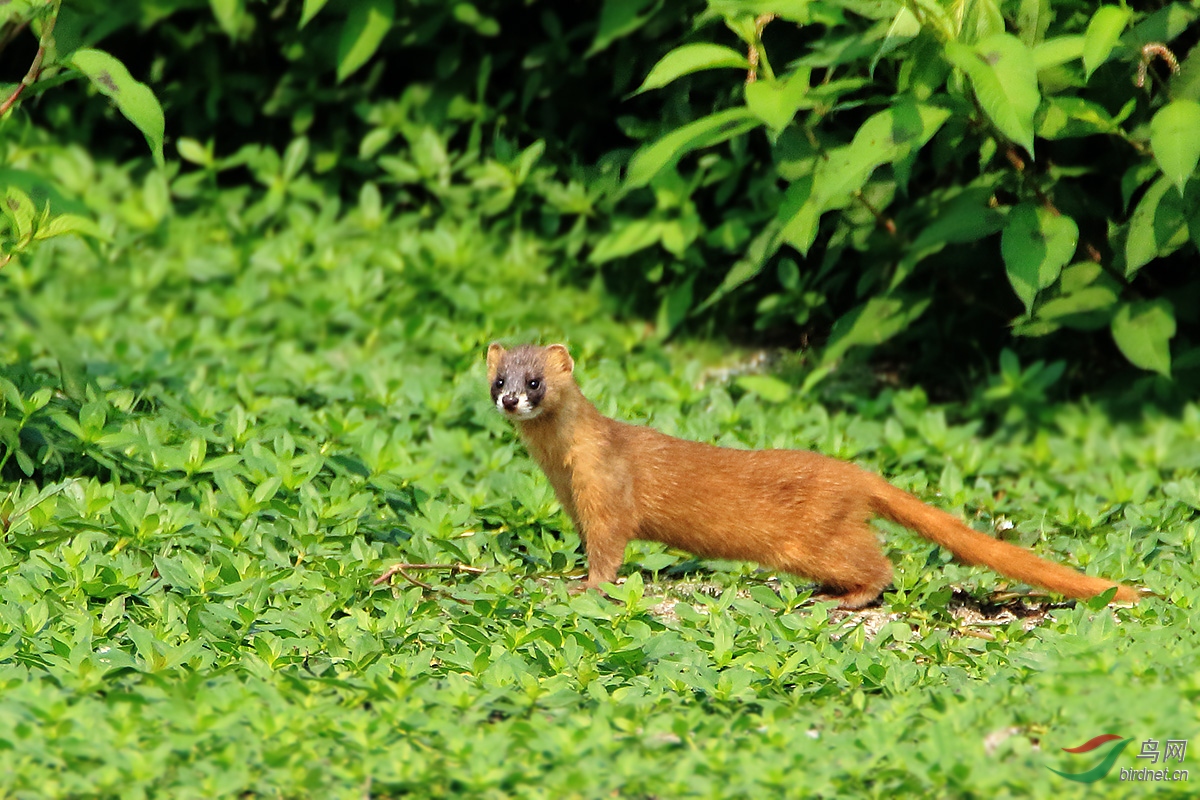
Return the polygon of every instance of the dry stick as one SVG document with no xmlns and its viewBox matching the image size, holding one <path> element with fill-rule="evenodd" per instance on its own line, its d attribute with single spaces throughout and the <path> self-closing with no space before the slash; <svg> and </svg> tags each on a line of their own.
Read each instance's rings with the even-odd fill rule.
<svg viewBox="0 0 1200 800">
<path fill-rule="evenodd" d="M 1061 212 L 1035 181 L 1029 177 L 1025 170 L 1026 165 L 1013 144 L 1007 143 L 1005 149 L 1005 157 L 1020 176 L 1027 187 L 1031 189 L 1044 208 L 1055 216 L 1061 216 Z"/>
<path fill-rule="evenodd" d="M 970 628 L 960 628 L 959 631 L 960 635 L 991 641 L 995 641 L 995 635 L 989 632 L 977 630 Z"/>
<path fill-rule="evenodd" d="M 774 19 L 776 15 L 772 13 L 765 13 L 755 19 L 755 40 L 748 45 L 747 56 L 749 67 L 745 83 L 748 84 L 756 82 L 762 46 L 761 38 L 763 30 L 768 23 Z"/>
<path fill-rule="evenodd" d="M 453 574 L 464 572 L 472 574 L 482 574 L 485 569 L 458 564 L 417 564 L 400 563 L 391 566 L 379 577 L 373 581 L 373 585 L 379 585 L 389 581 L 393 576 L 398 574 L 411 583 L 426 590 L 435 591 L 435 587 L 410 575 L 406 570 L 448 570 Z M 464 605 L 472 605 L 471 601 L 461 599 L 444 592 L 446 597 Z"/>
<path fill-rule="evenodd" d="M 13 92 L 0 106 L 0 117 L 7 113 L 27 87 L 36 82 L 41 72 L 43 60 L 47 46 L 51 40 L 58 13 L 58 3 L 55 8 L 44 28 L 39 42 L 39 46 L 29 70 Z"/>
<path fill-rule="evenodd" d="M 866 198 L 860 189 L 854 192 L 855 198 L 875 217 L 877 226 L 881 228 L 894 237 L 898 235 L 897 227 L 893 219 L 883 214 L 872 205 Z"/>
</svg>

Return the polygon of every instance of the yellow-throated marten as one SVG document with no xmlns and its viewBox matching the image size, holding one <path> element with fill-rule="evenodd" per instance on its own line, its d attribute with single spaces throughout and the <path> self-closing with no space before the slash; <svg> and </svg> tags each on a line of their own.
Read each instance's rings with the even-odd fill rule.
<svg viewBox="0 0 1200 800">
<path fill-rule="evenodd" d="M 643 426 L 627 424 L 602 416 L 581 392 L 573 376 L 574 363 L 564 345 L 522 346 L 507 350 L 493 343 L 486 354 L 492 401 L 514 423 L 529 452 L 542 468 L 584 543 L 589 568 L 588 589 L 615 580 L 630 539 L 655 540 L 703 557 L 748 560 L 815 580 L 832 593 L 844 608 L 859 608 L 877 598 L 892 576 L 892 566 L 867 522 L 875 514 L 911 529 L 946 549 L 967 564 L 982 564 L 1006 576 L 1074 598 L 1091 598 L 1115 586 L 1112 581 L 1087 576 L 969 528 L 958 519 L 850 463 L 803 450 L 737 450 L 675 438 Z M 1115 601 L 1137 602 L 1135 591 L 1118 585 Z"/>
</svg>

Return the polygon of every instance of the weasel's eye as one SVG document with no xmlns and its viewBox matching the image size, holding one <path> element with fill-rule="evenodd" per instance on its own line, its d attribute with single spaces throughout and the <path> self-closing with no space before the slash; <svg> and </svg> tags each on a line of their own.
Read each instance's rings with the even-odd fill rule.
<svg viewBox="0 0 1200 800">
<path fill-rule="evenodd" d="M 505 382 L 503 378 L 497 378 L 494 384 L 495 388 L 500 389 L 498 388 L 503 388 Z"/>
<path fill-rule="evenodd" d="M 533 390 L 537 390 L 541 385 L 541 381 L 537 379 L 532 379 L 528 381 L 528 385 L 529 389 Z"/>
</svg>

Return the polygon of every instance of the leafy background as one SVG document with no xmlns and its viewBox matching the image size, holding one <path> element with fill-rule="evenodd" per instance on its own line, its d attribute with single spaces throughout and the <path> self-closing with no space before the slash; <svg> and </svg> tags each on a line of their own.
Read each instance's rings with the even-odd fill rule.
<svg viewBox="0 0 1200 800">
<path fill-rule="evenodd" d="M 1085 788 L 1053 775 L 1092 765 L 1060 751 L 1107 731 L 1140 740 L 1189 739 L 1197 729 L 1196 569 L 1200 510 L 1200 408 L 1195 397 L 1195 161 L 1186 131 L 1195 95 L 1195 3 L 1130 8 L 1074 3 L 711 3 L 159 2 L 9 3 L 3 25 L 5 97 L 11 97 L 42 43 L 45 66 L 3 119 L 4 247 L 0 311 L 0 791 L 15 796 L 633 796 L 1128 796 L 1115 776 Z M 880 608 L 849 616 L 809 601 L 810 586 L 739 563 L 705 561 L 639 542 L 611 599 L 565 591 L 584 567 L 576 538 L 543 479 L 485 400 L 482 351 L 492 339 L 569 341 L 586 391 L 605 412 L 685 437 L 744 447 L 806 447 L 860 463 L 975 524 L 1050 557 L 1157 592 L 1133 610 L 1048 602 L 986 571 L 957 566 L 924 540 L 882 524 L 898 573 Z M 473 566 L 482 574 L 432 570 L 374 583 L 394 562 Z M 1135 85 L 1146 42 L 1167 46 L 1180 72 L 1155 55 Z M 1183 798 L 1188 784 L 1139 787 Z M 1146 767 L 1130 747 L 1119 764 Z"/>
</svg>

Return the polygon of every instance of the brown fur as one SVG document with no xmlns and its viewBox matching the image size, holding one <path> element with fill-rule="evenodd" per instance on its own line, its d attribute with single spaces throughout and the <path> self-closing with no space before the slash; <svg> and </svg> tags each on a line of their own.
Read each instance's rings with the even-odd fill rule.
<svg viewBox="0 0 1200 800">
<path fill-rule="evenodd" d="M 892 567 L 867 521 L 878 515 L 910 528 L 953 553 L 964 563 L 985 565 L 1006 576 L 1074 598 L 1091 598 L 1114 586 L 1113 582 L 1088 576 L 1040 558 L 1029 551 L 972 530 L 956 518 L 848 462 L 801 450 L 735 450 L 671 437 L 649 428 L 624 423 L 602 416 L 580 391 L 573 375 L 573 361 L 564 346 L 504 348 L 493 343 L 487 353 L 488 377 L 496 406 L 515 416 L 517 396 L 532 404 L 534 417 L 513 420 L 528 450 L 542 468 L 584 542 L 589 566 L 589 589 L 615 579 L 630 539 L 655 540 L 703 557 L 747 560 L 816 580 L 836 594 L 843 608 L 859 608 L 875 599 L 892 578 Z M 1137 602 L 1135 591 L 1119 585 L 1115 600 Z"/>
</svg>

